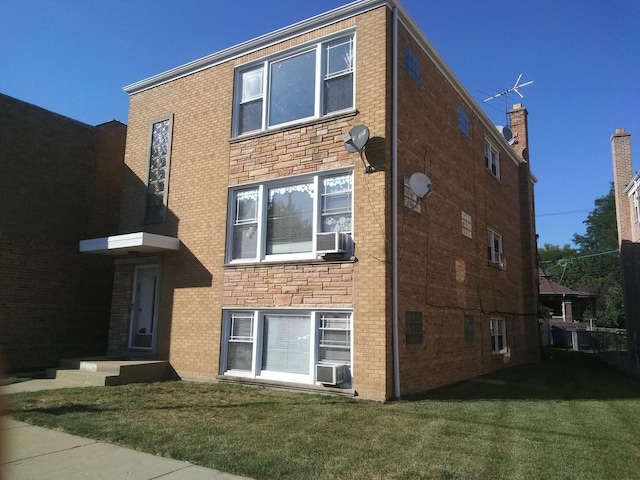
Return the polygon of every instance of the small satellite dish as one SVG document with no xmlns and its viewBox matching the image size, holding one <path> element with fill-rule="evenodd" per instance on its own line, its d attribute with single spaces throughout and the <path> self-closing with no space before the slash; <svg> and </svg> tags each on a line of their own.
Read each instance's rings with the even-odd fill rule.
<svg viewBox="0 0 640 480">
<path fill-rule="evenodd" d="M 423 173 L 418 172 L 411 175 L 409 179 L 409 187 L 418 199 L 422 199 L 427 196 L 431 194 L 432 190 L 432 183 L 430 179 Z"/>
<path fill-rule="evenodd" d="M 505 139 L 505 140 L 510 141 L 513 137 L 512 131 L 509 127 L 498 125 L 496 125 L 496 128 Z"/>
<path fill-rule="evenodd" d="M 352 128 L 348 133 L 343 136 L 345 143 L 346 150 L 351 153 L 362 152 L 369 139 L 369 130 L 366 126 L 362 125 L 357 125 Z"/>
<path fill-rule="evenodd" d="M 365 162 L 364 153 L 364 149 L 369 139 L 369 129 L 363 125 L 356 125 L 349 132 L 343 135 L 343 139 L 345 143 L 345 147 L 348 152 L 353 153 L 358 152 L 362 161 L 365 173 L 371 173 L 374 171 L 373 167 Z"/>
</svg>

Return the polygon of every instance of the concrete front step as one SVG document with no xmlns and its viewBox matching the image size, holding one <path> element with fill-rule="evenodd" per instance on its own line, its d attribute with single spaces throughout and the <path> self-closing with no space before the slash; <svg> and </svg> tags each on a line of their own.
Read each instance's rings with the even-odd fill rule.
<svg viewBox="0 0 640 480">
<path fill-rule="evenodd" d="M 139 360 L 113 360 L 105 359 L 65 359 L 60 362 L 60 368 L 48 369 L 46 373 L 46 378 L 62 379 L 84 385 L 121 385 L 131 383 L 143 383 L 166 380 L 169 372 L 169 363 L 165 361 Z"/>
<path fill-rule="evenodd" d="M 113 385 L 112 381 L 117 380 L 118 375 L 109 374 L 109 373 L 90 371 L 74 370 L 54 369 L 53 376 L 49 376 L 48 371 L 47 374 L 48 378 L 53 378 L 57 380 L 62 380 L 79 384 L 80 385 L 89 385 L 98 386 Z"/>
</svg>

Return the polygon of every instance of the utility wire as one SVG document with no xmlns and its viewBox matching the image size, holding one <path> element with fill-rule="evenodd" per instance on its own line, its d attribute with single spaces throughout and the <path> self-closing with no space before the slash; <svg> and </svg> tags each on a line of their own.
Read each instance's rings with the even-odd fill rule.
<svg viewBox="0 0 640 480">
<path fill-rule="evenodd" d="M 601 252 L 593 254 L 584 255 L 573 257 L 567 258 L 563 258 L 556 260 L 541 260 L 541 263 L 555 263 L 560 264 L 560 262 L 569 262 L 580 259 L 610 254 L 613 253 L 618 253 L 618 249 L 604 252 Z"/>
<path fill-rule="evenodd" d="M 574 214 L 588 212 L 592 211 L 588 209 L 583 209 L 581 210 L 566 211 L 560 212 L 556 212 L 540 214 L 537 214 L 534 216 L 539 217 L 550 216 L 561 215 Z"/>
</svg>

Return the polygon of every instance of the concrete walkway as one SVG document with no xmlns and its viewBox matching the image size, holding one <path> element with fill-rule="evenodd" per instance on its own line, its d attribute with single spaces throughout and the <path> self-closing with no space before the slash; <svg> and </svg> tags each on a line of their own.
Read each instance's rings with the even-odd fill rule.
<svg viewBox="0 0 640 480">
<path fill-rule="evenodd" d="M 184 462 L 127 449 L 110 444 L 30 425 L 5 417 L 0 419 L 0 434 L 2 438 L 0 442 L 5 448 L 0 457 L 0 480 L 77 480 L 81 479 L 104 480 L 150 480 L 154 479 L 169 480 L 240 480 L 244 478 Z M 39 379 L 0 387 L 0 394 L 47 389 L 76 387 L 80 385 L 58 380 Z"/>
</svg>

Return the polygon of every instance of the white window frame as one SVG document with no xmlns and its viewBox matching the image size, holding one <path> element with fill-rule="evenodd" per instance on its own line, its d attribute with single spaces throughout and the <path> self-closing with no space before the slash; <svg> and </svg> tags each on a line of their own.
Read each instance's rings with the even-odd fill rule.
<svg viewBox="0 0 640 480">
<path fill-rule="evenodd" d="M 321 332 L 322 327 L 321 320 L 323 315 L 330 316 L 334 315 L 348 316 L 348 337 L 349 361 L 340 363 L 346 365 L 349 372 L 346 383 L 341 386 L 349 388 L 352 376 L 353 354 L 353 311 L 348 309 L 323 309 L 313 310 L 291 309 L 227 309 L 223 311 L 223 333 L 221 341 L 220 374 L 230 376 L 306 384 L 316 384 L 315 376 L 316 372 L 315 366 L 319 363 L 324 364 L 337 364 L 338 362 L 320 360 Z M 309 322 L 308 338 L 309 342 L 309 357 L 307 374 L 281 372 L 262 370 L 262 363 L 265 317 L 270 315 L 276 315 L 309 316 Z M 253 316 L 251 339 L 253 343 L 252 348 L 251 370 L 227 369 L 229 349 L 228 344 L 236 340 L 232 337 L 232 320 L 234 315 Z"/>
<path fill-rule="evenodd" d="M 636 189 L 633 193 L 633 203 L 635 215 L 635 220 L 637 223 L 640 222 L 640 193 Z"/>
<path fill-rule="evenodd" d="M 508 349 L 506 329 L 506 320 L 503 318 L 490 318 L 490 331 L 492 347 L 492 354 L 498 355 L 502 354 L 507 353 Z M 500 336 L 502 339 L 502 348 L 500 348 L 499 341 Z"/>
<path fill-rule="evenodd" d="M 262 183 L 237 186 L 229 188 L 227 243 L 226 261 L 230 263 L 265 262 L 316 259 L 317 255 L 316 237 L 318 232 L 325 232 L 333 230 L 323 230 L 322 224 L 323 214 L 323 199 L 331 196 L 323 194 L 322 189 L 324 179 L 349 175 L 351 180 L 350 200 L 348 229 L 339 227 L 335 230 L 350 235 L 346 255 L 352 252 L 353 219 L 354 205 L 353 183 L 354 179 L 353 168 L 316 172 L 313 174 L 287 177 L 282 179 L 272 180 Z M 269 190 L 281 187 L 294 186 L 311 182 L 313 186 L 311 194 L 313 205 L 313 213 L 311 247 L 309 251 L 294 253 L 267 253 L 267 239 L 268 201 Z M 237 228 L 243 225 L 248 225 L 252 235 L 255 235 L 257 244 L 255 256 L 250 258 L 234 258 L 234 237 Z M 237 195 L 241 192 L 253 192 L 257 195 L 257 219 L 238 220 L 236 213 L 238 209 Z"/>
<path fill-rule="evenodd" d="M 488 172 L 490 173 L 498 179 L 501 177 L 500 172 L 500 157 L 498 149 L 492 145 L 489 141 L 485 139 L 484 153 L 485 159 L 485 166 Z"/>
<path fill-rule="evenodd" d="M 489 228 L 487 230 L 488 252 L 488 259 L 489 263 L 503 267 L 504 263 L 503 239 L 502 235 L 493 230 Z"/>
<path fill-rule="evenodd" d="M 317 357 L 317 363 L 324 364 L 343 364 L 352 365 L 351 358 L 347 361 L 322 358 L 321 348 L 331 348 L 344 350 L 348 351 L 350 358 L 352 350 L 352 314 L 343 311 L 337 312 L 331 312 L 323 311 L 317 313 L 318 334 Z M 340 342 L 333 341 L 329 339 L 325 339 L 323 334 L 324 332 L 343 333 L 345 338 Z"/>
<path fill-rule="evenodd" d="M 275 129 L 307 121 L 354 110 L 355 106 L 355 85 L 356 67 L 355 56 L 356 48 L 354 31 L 349 31 L 327 37 L 316 43 L 289 50 L 285 52 L 236 69 L 234 85 L 233 127 L 232 131 L 233 137 Z M 271 65 L 291 59 L 306 53 L 315 53 L 314 105 L 313 113 L 307 116 L 271 125 L 269 120 L 271 73 Z M 352 85 L 351 84 L 352 98 L 351 105 L 341 109 L 325 113 L 325 83 L 345 75 L 351 75 Z M 262 100 L 261 128 L 244 131 L 240 130 L 240 105 L 258 100 Z M 339 71 L 329 72 L 329 60 L 328 49 L 345 42 L 349 42 L 351 46 L 350 56 L 348 60 L 350 66 Z M 245 98 L 246 89 L 243 84 L 244 74 L 260 69 L 262 73 L 262 87 L 260 93 Z"/>
</svg>

